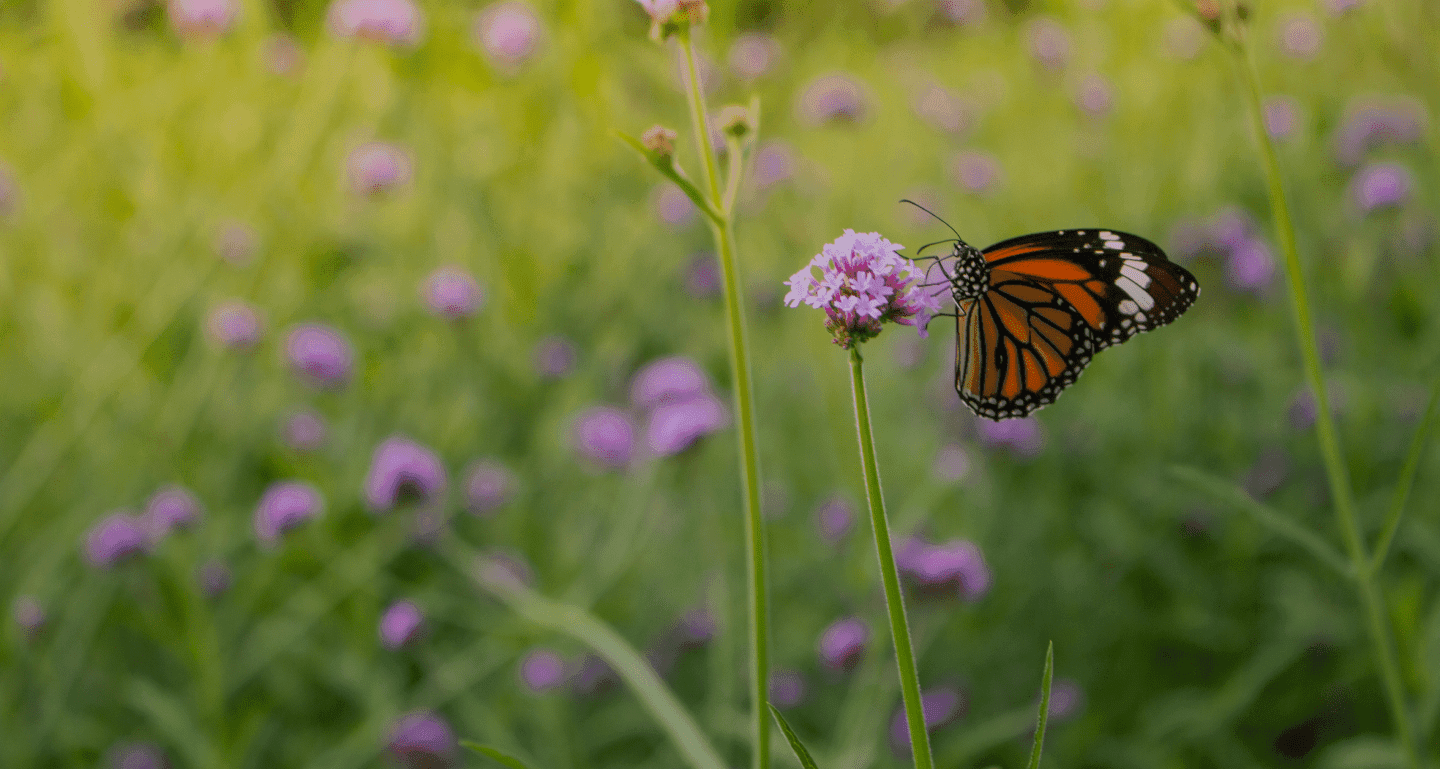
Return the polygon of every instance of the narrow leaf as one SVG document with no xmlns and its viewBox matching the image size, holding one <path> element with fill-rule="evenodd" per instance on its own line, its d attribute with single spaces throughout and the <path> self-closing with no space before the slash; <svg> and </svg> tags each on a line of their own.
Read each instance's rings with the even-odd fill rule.
<svg viewBox="0 0 1440 769">
<path fill-rule="evenodd" d="M 524 762 L 493 747 L 466 740 L 461 740 L 460 745 L 485 756 L 511 769 L 530 769 Z"/>
<path fill-rule="evenodd" d="M 770 703 L 769 708 L 780 728 L 796 755 L 803 769 L 818 769 L 817 765 L 803 744 L 780 712 L 774 705 Z"/>
<path fill-rule="evenodd" d="M 1390 508 L 1387 513 L 1386 520 L 1369 566 L 1371 574 L 1378 572 L 1384 563 L 1404 512 L 1431 429 L 1434 423 L 1437 410 L 1440 406 L 1440 378 L 1433 385 L 1427 406 L 1416 428 L 1400 477 L 1397 481 Z"/>
<path fill-rule="evenodd" d="M 1027 769 L 1039 769 L 1045 732 L 1048 720 L 1053 672 L 1053 640 L 1047 648 L 1047 652 L 1042 680 L 1042 693 L 1033 748 Z"/>
<path fill-rule="evenodd" d="M 639 139 L 617 131 L 615 135 L 640 154 L 644 160 L 681 189 L 703 214 L 719 225 L 723 223 L 723 218 L 696 186 L 681 173 L 672 158 L 660 156 L 647 148 Z"/>
</svg>

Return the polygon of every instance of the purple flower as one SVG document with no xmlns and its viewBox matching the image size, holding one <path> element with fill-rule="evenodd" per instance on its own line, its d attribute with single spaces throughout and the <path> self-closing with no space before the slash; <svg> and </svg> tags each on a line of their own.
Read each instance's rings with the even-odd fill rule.
<svg viewBox="0 0 1440 769">
<path fill-rule="evenodd" d="M 292 413 L 287 417 L 282 429 L 282 439 L 292 450 L 303 453 L 313 452 L 324 446 L 328 436 L 328 428 L 323 418 L 316 412 L 305 408 Z"/>
<path fill-rule="evenodd" d="M 354 353 L 349 343 L 339 331 L 330 326 L 316 323 L 298 326 L 291 331 L 287 338 L 286 349 L 290 364 L 297 374 L 313 386 L 331 389 L 342 387 L 348 382 L 353 364 Z"/>
<path fill-rule="evenodd" d="M 1281 52 L 1294 58 L 1308 60 L 1315 58 L 1319 51 L 1323 37 L 1323 32 L 1319 23 L 1312 15 L 1305 13 L 1294 13 L 1282 18 L 1279 28 L 1279 43 Z"/>
<path fill-rule="evenodd" d="M 718 261 L 713 253 L 707 252 L 699 252 L 692 257 L 685 274 L 685 290 L 692 296 L 696 298 L 710 298 L 720 295 L 722 277 Z"/>
<path fill-rule="evenodd" d="M 772 140 L 761 144 L 756 151 L 754 163 L 754 178 L 757 188 L 763 190 L 794 177 L 797 162 L 795 153 L 788 143 L 778 140 Z"/>
<path fill-rule="evenodd" d="M 456 763 L 456 753 L 457 741 L 449 724 L 437 714 L 427 711 L 417 711 L 403 716 L 392 726 L 388 740 L 388 750 L 407 769 L 444 769 Z"/>
<path fill-rule="evenodd" d="M 1059 22 L 1052 18 L 1043 16 L 1034 19 L 1026 24 L 1025 31 L 1030 56 L 1042 67 L 1052 71 L 1062 69 L 1068 60 L 1071 52 L 1072 45 L 1069 33 Z"/>
<path fill-rule="evenodd" d="M 1113 105 L 1113 90 L 1108 81 L 1102 76 L 1098 74 L 1091 74 L 1083 78 L 1075 95 L 1075 104 L 1081 111 L 1094 118 L 1103 117 L 1111 112 Z"/>
<path fill-rule="evenodd" d="M 951 162 L 951 175 L 957 184 L 972 194 L 983 195 L 993 191 L 999 185 L 1002 170 L 998 160 L 992 155 L 983 151 L 967 150 L 956 153 Z"/>
<path fill-rule="evenodd" d="M 519 69 L 536 51 L 542 31 L 540 20 L 528 3 L 516 1 L 496 3 L 485 8 L 476 18 L 473 33 L 475 41 L 493 64 L 503 70 L 512 72 Z"/>
<path fill-rule="evenodd" d="M 165 755 L 159 747 L 150 743 L 137 742 L 116 744 L 107 751 L 107 764 L 112 769 L 166 769 L 168 765 Z"/>
<path fill-rule="evenodd" d="M 957 444 L 948 444 L 943 446 L 937 451 L 932 468 L 932 473 L 935 478 L 941 481 L 951 483 L 957 483 L 964 480 L 969 474 L 972 463 L 969 451 Z"/>
<path fill-rule="evenodd" d="M 416 604 L 408 600 L 401 600 L 393 603 L 385 610 L 380 619 L 378 631 L 381 642 L 385 648 L 393 651 L 412 643 L 423 632 L 424 618 L 420 609 Z"/>
<path fill-rule="evenodd" d="M 796 707 L 804 700 L 806 692 L 806 683 L 802 674 L 797 671 L 784 669 L 774 671 L 769 675 L 768 683 L 769 701 L 778 708 L 785 709 Z"/>
<path fill-rule="evenodd" d="M 395 144 L 379 141 L 372 141 L 360 145 L 351 151 L 347 159 L 347 173 L 351 189 L 358 194 L 375 195 L 386 192 L 408 183 L 413 175 L 413 162 L 408 151 Z"/>
<path fill-rule="evenodd" d="M 416 43 L 419 39 L 422 20 L 419 10 L 411 0 L 336 0 L 329 8 L 327 19 L 329 28 L 333 34 L 342 37 L 353 37 L 391 44 L 408 46 Z"/>
<path fill-rule="evenodd" d="M 1043 448 L 1045 441 L 1039 422 L 1033 417 L 1025 417 L 998 421 L 978 420 L 977 425 L 981 442 L 991 448 L 1005 447 L 1014 455 L 1020 458 L 1029 458 L 1038 455 Z"/>
<path fill-rule="evenodd" d="M 364 483 L 364 494 L 367 504 L 372 511 L 385 512 L 395 507 L 404 496 L 412 496 L 422 505 L 436 503 L 443 497 L 447 483 L 446 472 L 437 455 L 430 449 L 403 436 L 395 435 L 386 439 L 374 450 L 369 470 Z"/>
<path fill-rule="evenodd" d="M 1241 484 L 1251 496 L 1259 499 L 1269 495 L 1281 487 L 1289 473 L 1290 462 L 1283 449 L 1273 447 L 1262 450 Z"/>
<path fill-rule="evenodd" d="M 1287 96 L 1273 96 L 1266 99 L 1264 106 L 1264 122 L 1268 133 L 1278 140 L 1288 139 L 1294 134 L 1299 124 L 1300 116 L 1298 104 L 1294 98 Z"/>
<path fill-rule="evenodd" d="M 278 32 L 269 37 L 265 45 L 265 58 L 268 70 L 275 75 L 285 76 L 298 75 L 304 63 L 305 54 L 302 48 L 290 34 L 282 32 Z"/>
<path fill-rule="evenodd" d="M 85 539 L 85 554 L 91 565 L 107 569 L 126 558 L 146 553 L 149 539 L 140 519 L 124 511 L 109 514 L 90 528 Z"/>
<path fill-rule="evenodd" d="M 529 651 L 522 660 L 520 666 L 520 679 L 531 692 L 540 693 L 555 689 L 564 684 L 566 676 L 566 666 L 564 660 L 556 653 L 548 649 L 536 648 Z"/>
<path fill-rule="evenodd" d="M 574 444 L 578 451 L 586 457 L 604 467 L 615 469 L 621 468 L 628 464 L 632 456 L 635 438 L 633 425 L 627 413 L 613 407 L 600 406 L 589 409 L 579 415 L 575 421 L 573 430 Z"/>
<path fill-rule="evenodd" d="M 929 691 L 921 691 L 921 706 L 927 733 L 953 722 L 962 714 L 965 703 L 962 694 L 953 687 L 938 687 Z M 906 754 L 911 750 L 908 722 L 902 705 L 893 716 L 890 725 L 890 736 L 892 745 L 898 753 Z"/>
<path fill-rule="evenodd" d="M 233 577 L 230 569 L 222 561 L 210 561 L 201 566 L 197 574 L 198 581 L 202 591 L 207 597 L 213 599 L 218 597 L 228 590 L 232 583 Z"/>
<path fill-rule="evenodd" d="M 1275 261 L 1268 246 L 1261 240 L 1250 240 L 1241 244 L 1233 250 L 1225 265 L 1225 276 L 1228 283 L 1237 290 L 1259 293 L 1269 286 L 1274 276 L 1276 269 Z"/>
<path fill-rule="evenodd" d="M 664 182 L 656 186 L 652 198 L 655 214 L 660 221 L 671 228 L 680 229 L 694 220 L 696 213 L 695 205 L 676 184 Z"/>
<path fill-rule="evenodd" d="M 558 379 L 567 375 L 574 366 L 576 355 L 575 347 L 565 336 L 551 335 L 543 338 L 536 345 L 534 352 L 534 363 L 536 370 L 543 379 Z"/>
<path fill-rule="evenodd" d="M 474 462 L 467 468 L 465 478 L 465 494 L 467 511 L 475 515 L 487 515 L 505 504 L 514 496 L 518 482 L 513 472 L 503 465 L 495 461 L 482 459 Z"/>
<path fill-rule="evenodd" d="M 986 16 L 986 10 L 983 0 L 941 0 L 938 4 L 941 14 L 952 23 L 961 26 L 967 26 L 983 22 Z"/>
<path fill-rule="evenodd" d="M 670 20 L 675 12 L 680 6 L 680 0 L 636 0 L 655 23 L 660 24 Z"/>
<path fill-rule="evenodd" d="M 992 583 L 992 576 L 979 547 L 969 540 L 957 539 L 938 545 L 932 545 L 918 539 L 911 539 L 895 554 L 899 570 L 912 580 L 920 590 L 930 593 L 954 590 L 967 601 L 977 601 L 987 593 Z"/>
<path fill-rule="evenodd" d="M 821 662 L 825 667 L 835 670 L 847 670 L 853 668 L 861 660 L 869 638 L 869 628 L 859 617 L 845 617 L 834 622 L 823 631 L 818 641 L 818 652 Z"/>
<path fill-rule="evenodd" d="M 431 273 L 425 281 L 422 292 L 429 308 L 436 315 L 451 320 L 456 320 L 473 315 L 479 308 L 483 301 L 481 289 L 473 277 L 457 267 L 442 267 Z"/>
<path fill-rule="evenodd" d="M 1355 204 L 1362 213 L 1368 214 L 1382 208 L 1398 207 L 1408 200 L 1414 187 L 1413 177 L 1406 167 L 1393 163 L 1377 163 L 1366 166 L 1356 173 L 1350 183 L 1350 194 Z"/>
<path fill-rule="evenodd" d="M 1348 167 L 1359 165 L 1368 151 L 1382 144 L 1415 144 L 1423 139 L 1426 114 L 1422 104 L 1410 97 L 1395 97 L 1385 98 L 1367 97 L 1351 104 L 1334 138 L 1337 161 Z"/>
<path fill-rule="evenodd" d="M 262 333 L 262 323 L 256 311 L 250 306 L 240 300 L 229 300 L 214 308 L 209 315 L 207 325 L 209 335 L 214 342 L 223 347 L 235 350 L 250 350 L 258 343 Z"/>
<path fill-rule="evenodd" d="M 15 622 L 27 639 L 33 639 L 42 630 L 46 620 L 46 615 L 43 607 L 35 597 L 27 595 L 19 595 L 12 604 L 12 616 Z"/>
<path fill-rule="evenodd" d="M 703 436 L 724 428 L 729 422 L 728 414 L 723 404 L 707 392 L 680 401 L 668 402 L 656 407 L 650 414 L 646 426 L 646 438 L 649 449 L 657 455 L 672 455 L 681 452 Z"/>
<path fill-rule="evenodd" d="M 238 9 L 234 0 L 168 0 L 168 13 L 171 24 L 181 36 L 189 38 L 217 38 L 229 31 L 235 21 Z"/>
<path fill-rule="evenodd" d="M 147 532 L 151 546 L 155 545 L 173 530 L 179 528 L 187 528 L 195 524 L 201 513 L 201 504 L 190 491 L 179 485 L 170 485 L 159 490 L 151 496 L 141 517 L 141 525 Z"/>
<path fill-rule="evenodd" d="M 631 380 L 631 403 L 638 408 L 651 408 L 666 403 L 685 400 L 708 391 L 709 382 L 697 363 L 688 357 L 674 356 L 655 360 L 640 369 Z"/>
<path fill-rule="evenodd" d="M 824 247 L 809 264 L 785 282 L 791 289 L 784 299 L 786 306 L 798 307 L 802 302 L 813 308 L 824 309 L 827 315 L 826 328 L 833 334 L 835 343 L 846 349 L 877 336 L 884 322 L 893 322 L 916 327 L 923 338 L 928 321 L 941 308 L 937 295 L 919 286 L 924 280 L 924 273 L 910 260 L 898 255 L 900 247 L 874 232 L 861 234 L 846 228 L 843 235 Z"/>
<path fill-rule="evenodd" d="M 252 228 L 240 222 L 231 221 L 223 224 L 216 231 L 213 242 L 214 253 L 226 262 L 237 267 L 247 265 L 252 259 L 257 247 L 257 238 Z"/>
<path fill-rule="evenodd" d="M 819 507 L 816 514 L 818 529 L 822 538 L 829 544 L 835 545 L 848 534 L 854 523 L 855 515 L 853 508 L 843 497 L 837 495 L 832 497 Z"/>
<path fill-rule="evenodd" d="M 297 481 L 282 481 L 271 484 L 261 496 L 254 514 L 253 523 L 256 534 L 264 545 L 273 546 L 277 543 L 281 534 L 320 514 L 324 507 L 324 500 L 318 489 L 309 483 Z"/>
<path fill-rule="evenodd" d="M 804 88 L 797 107 L 801 123 L 814 126 L 829 122 L 859 122 L 867 113 L 869 100 L 862 85 L 846 73 L 834 72 L 816 77 Z"/>
<path fill-rule="evenodd" d="M 1076 715 L 1083 706 L 1084 700 L 1084 690 L 1074 679 L 1060 678 L 1054 680 L 1052 684 L 1048 710 L 1051 721 L 1056 722 L 1067 720 Z"/>
<path fill-rule="evenodd" d="M 730 68 L 741 80 L 749 81 L 754 80 L 770 72 L 777 62 L 781 53 L 780 44 L 772 37 L 764 33 L 748 32 L 739 35 L 731 46 L 727 57 Z"/>
<path fill-rule="evenodd" d="M 708 609 L 702 606 L 689 610 L 682 615 L 677 626 L 677 635 L 682 646 L 691 648 L 702 646 L 713 639 L 717 629 L 716 618 Z"/>
<path fill-rule="evenodd" d="M 913 106 L 917 114 L 928 123 L 941 130 L 954 134 L 964 133 L 973 125 L 978 107 L 973 103 L 956 95 L 949 90 L 937 84 L 926 86 Z"/>
<path fill-rule="evenodd" d="M 618 676 L 615 672 L 604 660 L 593 654 L 588 654 L 582 659 L 571 681 L 572 688 L 581 695 L 590 696 L 597 695 L 619 682 Z"/>
</svg>

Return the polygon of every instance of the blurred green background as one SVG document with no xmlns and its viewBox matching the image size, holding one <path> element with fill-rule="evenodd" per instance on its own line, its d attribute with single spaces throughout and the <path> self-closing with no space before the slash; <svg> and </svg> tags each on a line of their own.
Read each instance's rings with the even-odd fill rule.
<svg viewBox="0 0 1440 769">
<path fill-rule="evenodd" d="M 477 591 L 460 551 L 500 552 L 527 565 L 539 592 L 590 607 L 651 658 L 733 766 L 748 761 L 740 497 L 732 427 L 671 455 L 639 450 L 618 469 L 585 458 L 573 435 L 576 416 L 601 403 L 628 410 L 634 373 L 668 355 L 693 358 L 728 405 L 726 339 L 704 224 L 615 137 L 661 123 L 681 131 L 679 161 L 698 175 L 674 50 L 647 40 L 648 17 L 630 0 L 423 3 L 408 27 L 402 4 L 356 3 L 345 13 L 311 0 L 152 3 L 148 0 L 11 0 L 0 9 L 0 597 L 14 616 L 0 633 L 0 767 L 107 767 L 162 752 L 171 767 L 380 767 L 404 713 L 433 711 L 460 737 L 495 745 L 544 767 L 676 767 L 681 758 L 643 709 L 572 641 L 528 624 Z M 786 713 L 826 769 L 908 765 L 890 732 L 898 701 L 863 498 L 845 365 L 814 311 L 781 308 L 782 281 L 848 226 L 915 247 L 949 232 L 896 200 L 921 200 L 978 246 L 1031 231 L 1101 225 L 1150 237 L 1197 274 L 1204 294 L 1178 323 L 1100 355 L 1073 390 L 1021 429 L 978 426 L 951 390 L 953 332 L 941 321 L 927 340 L 894 326 L 866 348 L 877 443 L 896 537 L 978 544 L 992 582 L 911 601 L 923 686 L 960 697 L 932 738 L 941 767 L 1020 766 L 1027 753 L 1046 642 L 1073 701 L 1050 725 L 1047 767 L 1381 767 L 1401 765 L 1357 607 L 1345 581 L 1238 510 L 1176 479 L 1177 464 L 1216 476 L 1339 545 L 1314 437 L 1257 154 L 1233 61 L 1184 4 L 1142 0 L 750 1 L 715 3 L 698 39 L 713 105 L 761 98 L 761 129 L 736 228 L 754 354 L 772 580 L 772 664 L 805 687 Z M 1436 126 L 1440 8 L 1428 0 L 1252 2 L 1250 32 L 1291 200 L 1362 520 L 1373 537 L 1424 404 L 1437 353 Z M 1428 451 L 1382 587 L 1422 745 L 1440 743 L 1440 454 Z M 196 524 L 107 567 L 88 562 L 86 536 L 112 510 L 137 509 L 169 483 L 187 487 L 204 507 Z M 361 491 L 377 443 L 398 433 L 434 450 L 450 480 L 427 504 L 375 516 Z M 286 365 L 286 334 L 307 322 L 331 325 L 354 347 L 354 375 L 343 387 L 317 388 Z M 267 548 L 251 525 L 266 486 L 286 478 L 310 482 L 325 495 L 325 512 Z M 474 314 L 450 320 L 427 308 L 423 285 L 443 265 L 472 274 L 484 298 Z M 821 632 L 847 615 L 870 625 L 870 649 L 852 670 L 829 669 L 816 655 Z M 494 510 L 467 512 L 466 467 L 479 458 L 508 469 L 514 486 Z M 424 613 L 424 633 L 392 649 L 377 634 L 383 612 L 400 599 Z M 214 311 L 238 299 L 258 318 L 253 346 L 216 339 Z M 849 507 L 861 525 L 826 537 L 816 520 L 823 506 Z M 317 448 L 285 434 L 294 413 L 317 417 L 327 436 Z M 564 674 L 539 681 L 520 672 L 539 649 L 558 655 Z M 416 543 L 415 507 L 449 522 Z M 349 12 L 391 24 L 348 35 Z"/>
</svg>

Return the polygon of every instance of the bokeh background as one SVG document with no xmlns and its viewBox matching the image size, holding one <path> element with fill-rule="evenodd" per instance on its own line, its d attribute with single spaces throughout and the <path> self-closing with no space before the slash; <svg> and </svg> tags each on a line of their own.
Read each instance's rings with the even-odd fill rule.
<svg viewBox="0 0 1440 769">
<path fill-rule="evenodd" d="M 7 767 L 369 767 L 405 760 L 481 766 L 453 740 L 488 742 L 542 767 L 674 767 L 682 759 L 629 691 L 580 643 L 529 624 L 475 588 L 468 554 L 505 558 L 539 593 L 589 608 L 645 653 L 734 766 L 748 761 L 740 497 L 717 269 L 701 218 L 614 136 L 660 123 L 681 130 L 680 161 L 698 174 L 674 50 L 647 40 L 648 17 L 630 0 L 474 2 L 351 0 L 20 0 L 0 5 L 0 590 L 0 765 Z M 772 695 L 827 769 L 908 764 L 858 463 L 845 360 L 813 311 L 782 308 L 783 280 L 848 226 L 916 247 L 949 232 L 898 198 L 921 200 L 978 245 L 1035 230 L 1101 225 L 1153 238 L 1198 276 L 1204 294 L 1179 322 L 1100 355 L 1076 386 L 1035 418 L 993 425 L 973 419 L 952 392 L 953 330 L 892 327 L 866 348 L 878 452 L 905 573 L 941 766 L 1019 766 L 1027 754 L 1046 642 L 1055 641 L 1057 684 L 1045 764 L 1060 767 L 1382 767 L 1400 764 L 1356 603 L 1341 576 L 1171 470 L 1185 466 L 1260 500 L 1338 546 L 1259 166 L 1234 61 L 1183 2 L 717 0 L 698 39 L 711 104 L 762 100 L 761 130 L 742 191 L 738 236 L 755 364 L 773 608 Z M 1251 3 L 1249 29 L 1312 288 L 1326 370 L 1367 532 L 1374 534 L 1425 401 L 1437 354 L 1436 125 L 1440 8 L 1425 0 L 1268 0 Z M 1440 705 L 1440 453 L 1428 452 L 1382 587 L 1422 745 L 1435 746 Z"/>
</svg>

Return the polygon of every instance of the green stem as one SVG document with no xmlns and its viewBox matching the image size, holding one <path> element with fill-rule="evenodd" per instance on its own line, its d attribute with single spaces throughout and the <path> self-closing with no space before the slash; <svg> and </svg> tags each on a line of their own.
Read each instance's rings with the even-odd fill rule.
<svg viewBox="0 0 1440 769">
<path fill-rule="evenodd" d="M 894 644 L 915 769 L 932 769 L 933 763 L 925 722 L 916 666 L 897 569 L 894 558 L 875 454 L 863 373 L 863 359 L 857 346 L 851 349 L 851 377 L 862 464 L 881 574 Z"/>
<path fill-rule="evenodd" d="M 728 209 L 723 209 L 724 219 L 711 224 L 720 259 L 725 307 L 731 345 L 732 383 L 735 392 L 744 500 L 749 626 L 751 637 L 751 667 L 750 686 L 754 751 L 752 765 L 756 769 L 768 769 L 770 762 L 770 720 L 767 713 L 768 645 L 765 545 L 760 504 L 760 488 L 754 405 L 745 326 L 743 320 L 743 299 L 739 285 L 732 220 Z M 719 210 L 723 206 L 715 159 L 708 137 L 708 121 L 691 39 L 687 33 L 676 36 L 685 56 L 689 77 L 688 97 L 697 150 L 702 159 L 705 179 L 713 206 Z"/>
<path fill-rule="evenodd" d="M 1417 427 L 1404 465 L 1396 485 L 1384 527 L 1374 550 L 1369 567 L 1372 574 L 1378 573 L 1388 555 L 1389 550 L 1400 523 L 1418 468 L 1440 401 L 1440 379 L 1432 387 L 1430 399 Z"/>
<path fill-rule="evenodd" d="M 1276 152 L 1265 127 L 1258 74 L 1242 29 L 1236 25 L 1237 49 L 1252 120 L 1252 128 L 1259 146 L 1267 179 L 1274 223 L 1284 257 L 1293 315 L 1307 379 L 1317 404 L 1316 428 L 1337 519 L 1351 562 L 1366 624 L 1398 737 L 1404 749 L 1408 766 L 1417 769 L 1421 766 L 1409 721 L 1400 676 L 1384 619 L 1383 596 L 1375 583 L 1354 511 L 1351 485 L 1326 391 L 1295 234 Z"/>
</svg>

